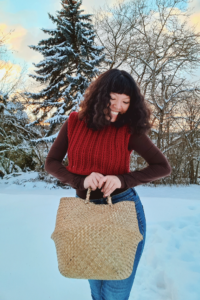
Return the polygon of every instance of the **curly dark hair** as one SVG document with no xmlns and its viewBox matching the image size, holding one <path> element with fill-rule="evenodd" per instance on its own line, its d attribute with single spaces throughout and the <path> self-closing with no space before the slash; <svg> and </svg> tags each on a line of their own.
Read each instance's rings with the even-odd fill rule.
<svg viewBox="0 0 200 300">
<path fill-rule="evenodd" d="M 151 111 L 146 102 L 143 95 L 141 94 L 140 89 L 137 85 L 133 78 L 130 74 L 123 70 L 111 69 L 101 74 L 98 78 L 91 82 L 89 86 L 85 91 L 84 96 L 84 100 L 79 104 L 80 110 L 78 113 L 78 120 L 84 120 L 88 128 L 90 128 L 94 131 L 103 129 L 105 126 L 112 125 L 118 128 L 126 124 L 130 125 L 129 126 L 129 132 L 139 134 L 148 133 L 151 128 L 150 119 Z M 111 123 L 110 93 L 127 94 L 130 98 L 130 105 L 126 113 L 122 114 L 119 113 L 116 121 Z M 107 115 L 109 118 L 105 119 Z"/>
</svg>

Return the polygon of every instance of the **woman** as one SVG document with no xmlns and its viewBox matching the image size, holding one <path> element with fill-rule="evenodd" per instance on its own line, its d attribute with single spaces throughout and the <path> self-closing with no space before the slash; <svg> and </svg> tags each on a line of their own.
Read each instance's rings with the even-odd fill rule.
<svg viewBox="0 0 200 300">
<path fill-rule="evenodd" d="M 142 203 L 134 187 L 144 183 L 147 183 L 171 174 L 171 168 L 168 161 L 161 151 L 154 144 L 147 135 L 151 127 L 150 122 L 150 117 L 151 113 L 139 88 L 130 74 L 125 71 L 113 69 L 105 72 L 92 82 L 85 92 L 84 99 L 80 104 L 81 111 L 77 112 L 72 112 L 63 125 L 59 133 L 48 154 L 45 164 L 45 170 L 57 178 L 63 183 L 67 183 L 76 189 L 76 196 L 85 200 L 88 187 L 92 189 L 89 199 L 98 205 L 103 204 L 107 204 L 107 196 L 110 195 L 113 203 L 114 204 L 125 199 L 129 201 L 134 201 L 137 213 L 139 231 L 143 235 L 143 240 L 139 242 L 135 257 L 132 274 L 127 278 L 123 280 L 89 280 L 92 298 L 94 300 L 128 300 L 131 290 L 136 272 L 144 247 L 146 236 L 146 221 Z M 130 154 L 134 150 L 150 164 L 141 170 L 129 172 Z M 68 166 L 64 167 L 61 162 L 68 151 Z"/>
</svg>

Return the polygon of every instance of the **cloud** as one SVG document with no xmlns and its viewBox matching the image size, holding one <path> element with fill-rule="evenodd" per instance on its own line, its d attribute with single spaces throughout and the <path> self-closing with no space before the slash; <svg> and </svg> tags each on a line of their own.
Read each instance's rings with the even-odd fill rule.
<svg viewBox="0 0 200 300">
<path fill-rule="evenodd" d="M 0 17 L 1 23 L 5 23 L 10 25 L 10 26 L 18 24 L 28 27 L 30 23 L 31 24 L 36 24 L 37 22 L 38 16 L 36 11 L 32 10 L 23 10 L 25 9 L 15 12 L 17 11 L 13 12 L 11 11 L 12 5 L 11 7 L 7 7 L 6 4 L 6 2 L 1 2 L 0 0 L 1 4 Z"/>
<path fill-rule="evenodd" d="M 12 13 L 4 10 L 5 6 L 3 4 L 0 14 L 0 19 L 2 22 L 0 25 L 0 31 L 8 33 L 12 30 L 13 31 L 9 36 L 7 43 L 8 47 L 14 51 L 14 57 L 19 58 L 23 60 L 29 64 L 29 67 L 33 62 L 37 63 L 43 59 L 43 56 L 38 52 L 28 47 L 30 45 L 37 45 L 39 41 L 43 39 L 48 39 L 49 35 L 44 33 L 39 27 L 34 26 L 30 27 L 30 24 L 38 24 L 38 17 L 36 11 L 26 11 L 28 10 L 19 11 L 16 13 Z M 81 6 L 81 9 L 83 9 L 85 14 L 89 13 L 93 14 L 94 13 L 93 9 L 98 9 L 100 3 L 96 1 L 91 2 L 91 0 L 85 0 Z M 198 24 L 198 20 L 200 19 L 200 3 L 198 7 L 199 0 L 194 0 L 192 4 L 199 8 L 199 12 L 196 11 L 191 17 L 189 21 L 191 25 Z M 53 15 L 55 15 L 56 11 L 60 9 L 60 0 L 50 1 L 48 9 L 53 10 Z M 113 0 L 105 0 L 101 2 L 101 8 L 104 3 L 106 3 L 110 6 L 117 2 Z M 56 26 L 50 21 L 52 25 L 50 27 L 49 24 L 43 27 L 47 28 L 52 28 Z M 46 17 L 48 12 L 44 11 Z M 198 27 L 200 30 L 200 23 Z M 43 26 L 41 23 L 41 29 Z M 122 0 L 117 0 L 120 2 Z M 28 24 L 28 26 L 25 25 Z"/>
<path fill-rule="evenodd" d="M 195 26 L 198 31 L 200 31 L 200 12 L 198 12 L 192 15 L 191 16 L 189 20 L 189 24 L 192 26 Z"/>
<path fill-rule="evenodd" d="M 1 19 L 0 28 L 0 32 L 2 31 L 7 34 L 12 31 L 6 43 L 9 49 L 13 49 L 14 53 L 13 57 L 17 59 L 18 58 L 22 61 L 28 62 L 29 66 L 33 63 L 37 63 L 43 59 L 43 56 L 38 52 L 34 50 L 29 48 L 29 45 L 37 45 L 40 40 L 49 38 L 50 36 L 42 31 L 41 28 L 55 28 L 55 23 L 54 25 L 47 15 L 47 11 L 54 15 L 56 14 L 56 11 L 61 9 L 60 0 L 49 0 L 48 5 L 46 3 L 45 7 L 38 1 L 38 8 L 41 8 L 40 12 L 33 10 L 27 10 L 23 9 L 18 11 L 12 12 L 12 1 L 6 0 L 1 1 L 0 21 Z M 95 0 L 91 3 L 91 0 L 84 0 L 83 4 L 81 5 L 81 9 L 83 9 L 85 14 L 90 13 L 92 14 L 92 9 L 99 7 L 99 2 Z M 104 0 L 101 4 L 107 3 L 109 4 L 113 4 L 114 0 Z M 41 20 L 41 15 L 43 17 Z"/>
<path fill-rule="evenodd" d="M 5 43 L 7 45 L 8 49 L 13 50 L 14 54 L 15 57 L 23 60 L 28 63 L 32 62 L 36 62 L 37 63 L 42 58 L 41 54 L 33 50 L 28 47 L 30 45 L 37 45 L 40 40 L 47 37 L 42 31 L 37 29 L 38 28 L 33 28 L 29 30 L 20 25 L 20 24 L 13 26 L 2 23 L 4 24 L 0 24 L 0 29 L 1 33 L 7 34 L 7 37 Z M 9 35 L 7 33 L 11 32 Z"/>
<path fill-rule="evenodd" d="M 4 93 L 10 92 L 14 87 L 15 90 L 15 86 L 19 88 L 22 81 L 21 80 L 21 74 L 22 70 L 21 66 L 17 64 L 13 64 L 12 62 L 8 61 L 9 62 L 1 61 L 0 59 L 0 91 Z"/>
<path fill-rule="evenodd" d="M 45 35 L 41 29 L 42 28 L 56 27 L 49 18 L 47 12 L 56 12 L 56 9 L 60 9 L 60 0 L 49 0 L 46 4 L 39 1 L 40 0 L 35 0 L 35 4 L 33 3 L 25 7 L 30 7 L 30 9 L 24 9 L 24 7 L 21 7 L 22 1 L 19 4 L 18 8 L 11 2 L 14 0 L 0 0 L 0 34 L 7 34 L 6 44 L 8 48 L 13 50 L 13 58 L 21 62 L 27 62 L 29 65 L 33 62 L 37 63 L 42 59 L 42 55 L 38 52 L 33 50 L 28 47 L 30 45 L 37 45 L 41 39 L 45 39 L 49 37 L 46 33 Z"/>
<path fill-rule="evenodd" d="M 9 62 L 0 61 L 0 80 L 1 80 L 7 76 L 8 80 L 11 80 L 11 78 L 18 78 L 19 75 L 21 71 L 21 66 L 17 64 L 13 64 L 13 63 L 9 61 Z"/>
<path fill-rule="evenodd" d="M 190 2 L 189 3 L 189 8 L 194 8 L 195 11 L 200 11 L 200 1 L 198 0 L 194 0 Z"/>
<path fill-rule="evenodd" d="M 7 35 L 5 43 L 8 47 L 8 49 L 10 49 L 14 48 L 15 50 L 19 49 L 21 41 L 27 33 L 27 30 L 21 26 L 19 25 L 14 28 L 16 29 L 13 29 L 13 27 L 3 23 L 3 25 L 1 22 L 0 27 L 1 34 L 7 34 L 12 31 L 13 32 L 8 35 Z"/>
</svg>

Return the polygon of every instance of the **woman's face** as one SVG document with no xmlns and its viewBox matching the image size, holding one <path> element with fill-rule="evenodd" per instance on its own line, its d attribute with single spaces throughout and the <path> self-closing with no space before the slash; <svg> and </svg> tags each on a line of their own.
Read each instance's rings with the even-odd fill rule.
<svg viewBox="0 0 200 300">
<path fill-rule="evenodd" d="M 110 93 L 110 100 L 111 118 L 111 122 L 115 122 L 117 118 L 118 114 L 119 113 L 124 114 L 128 109 L 130 105 L 130 97 L 128 95 L 124 94 Z"/>
</svg>

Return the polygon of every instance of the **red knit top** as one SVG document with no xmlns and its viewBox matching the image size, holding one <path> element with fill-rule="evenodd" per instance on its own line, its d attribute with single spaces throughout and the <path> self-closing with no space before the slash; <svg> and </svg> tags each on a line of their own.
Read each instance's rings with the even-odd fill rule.
<svg viewBox="0 0 200 300">
<path fill-rule="evenodd" d="M 131 133 L 130 134 L 128 124 L 116 129 L 112 124 L 106 127 L 101 130 L 95 131 L 87 127 L 86 123 L 82 120 L 78 120 L 78 112 L 72 112 L 69 117 L 68 122 L 68 138 L 69 142 L 68 153 L 68 165 L 66 169 L 71 172 L 82 175 L 87 175 L 93 172 L 98 172 L 104 175 L 116 175 L 130 172 L 130 155 L 133 150 L 128 150 L 128 146 Z"/>
<path fill-rule="evenodd" d="M 172 170 L 167 159 L 161 151 L 146 134 L 136 135 L 138 134 L 131 134 L 128 146 L 127 143 L 128 139 L 125 127 L 117 129 L 111 124 L 103 130 L 95 132 L 85 127 L 84 121 L 80 121 L 76 118 L 78 113 L 71 112 L 69 117 L 62 126 L 57 137 L 52 145 L 45 162 L 45 170 L 65 184 L 69 184 L 75 189 L 77 194 L 80 198 L 85 199 L 87 191 L 84 187 L 84 179 L 95 170 L 105 176 L 110 174 L 118 177 L 121 182 L 121 188 L 114 190 L 111 196 L 121 193 L 130 188 L 156 180 L 170 175 Z M 135 150 L 140 156 L 144 158 L 148 165 L 140 170 L 133 170 L 130 172 L 127 163 L 129 157 L 127 154 Z M 91 191 L 90 199 L 94 199 L 103 198 L 103 194 L 98 187 L 95 191 Z M 71 172 L 63 164 L 63 160 L 67 152 L 68 156 Z M 74 134 L 80 137 L 81 141 L 76 137 L 74 139 Z M 78 165 L 83 163 L 83 169 Z M 73 124 L 77 130 L 73 130 Z M 86 132 L 89 134 L 89 139 L 87 136 Z M 70 122 L 70 131 L 68 126 Z M 90 154 L 87 152 L 90 148 Z M 94 147 L 97 142 L 98 146 Z M 102 172 L 101 170 L 110 172 Z M 122 130 L 125 133 L 121 134 Z M 117 170 L 115 174 L 115 167 Z M 106 164 L 104 161 L 106 158 Z M 119 168 L 123 168 L 123 171 Z M 123 172 L 120 174 L 117 172 Z M 112 159 L 117 157 L 117 159 Z"/>
</svg>

